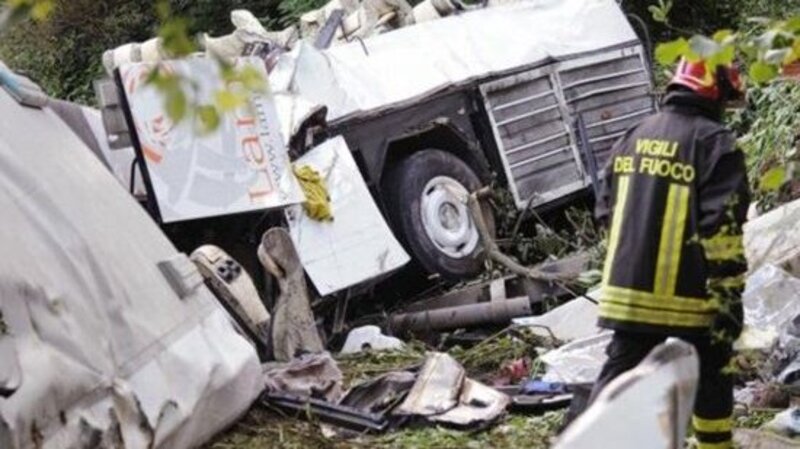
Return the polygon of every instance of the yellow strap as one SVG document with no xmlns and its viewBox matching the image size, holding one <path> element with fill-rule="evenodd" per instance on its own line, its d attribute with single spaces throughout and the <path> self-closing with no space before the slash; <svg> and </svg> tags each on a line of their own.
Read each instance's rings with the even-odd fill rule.
<svg viewBox="0 0 800 449">
<path fill-rule="evenodd" d="M 715 313 L 719 310 L 717 304 L 707 299 L 686 297 L 657 295 L 652 293 L 606 285 L 601 289 L 601 300 L 607 299 L 618 303 L 636 306 L 687 312 L 706 313 Z"/>
<path fill-rule="evenodd" d="M 738 260 L 744 257 L 744 252 L 743 237 L 740 235 L 727 235 L 719 233 L 710 238 L 701 240 L 701 243 L 704 248 L 707 260 L 712 261 Z"/>
<path fill-rule="evenodd" d="M 692 418 L 692 424 L 695 431 L 706 433 L 722 433 L 731 432 L 733 427 L 732 417 L 728 417 L 720 419 L 705 419 L 694 415 Z"/>
<path fill-rule="evenodd" d="M 600 317 L 623 322 L 628 322 L 657 325 L 673 327 L 684 327 L 701 328 L 710 327 L 715 316 L 711 314 L 693 314 L 682 312 L 644 309 L 627 305 L 620 305 L 610 301 L 601 301 L 599 313 Z"/>
<path fill-rule="evenodd" d="M 607 254 L 604 268 L 603 283 L 607 284 L 610 278 L 619 242 L 621 228 L 624 220 L 630 180 L 630 176 L 621 176 L 617 178 L 618 183 L 612 223 L 609 235 Z"/>
<path fill-rule="evenodd" d="M 303 205 L 306 212 L 311 218 L 320 221 L 331 221 L 333 218 L 330 201 L 327 189 L 320 174 L 310 166 L 306 165 L 300 166 L 294 165 L 293 171 L 306 197 L 306 201 Z"/>
<path fill-rule="evenodd" d="M 675 292 L 680 265 L 680 260 L 684 243 L 683 239 L 688 211 L 690 190 L 688 186 L 676 184 L 671 184 L 669 189 L 665 213 L 664 214 L 654 284 L 654 293 L 658 295 L 672 296 Z"/>
</svg>

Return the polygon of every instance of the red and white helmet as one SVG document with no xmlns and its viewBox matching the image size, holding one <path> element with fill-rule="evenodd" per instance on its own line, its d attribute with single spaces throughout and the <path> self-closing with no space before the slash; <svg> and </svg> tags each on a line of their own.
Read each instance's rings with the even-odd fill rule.
<svg viewBox="0 0 800 449">
<path fill-rule="evenodd" d="M 690 62 L 684 58 L 680 61 L 675 74 L 668 86 L 682 86 L 689 89 L 702 97 L 717 101 L 725 101 L 738 99 L 744 96 L 744 87 L 739 68 L 734 65 L 718 65 L 716 73 L 707 73 L 705 61 Z"/>
</svg>

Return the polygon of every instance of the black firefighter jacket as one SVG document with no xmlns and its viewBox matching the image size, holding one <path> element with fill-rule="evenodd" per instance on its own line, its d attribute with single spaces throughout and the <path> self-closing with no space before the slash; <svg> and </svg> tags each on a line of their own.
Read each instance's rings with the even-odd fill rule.
<svg viewBox="0 0 800 449">
<path fill-rule="evenodd" d="M 694 335 L 706 333 L 721 321 L 739 327 L 742 319 L 741 296 L 746 268 L 742 240 L 742 230 L 750 200 L 743 153 L 735 148 L 734 135 L 721 124 L 721 111 L 716 104 L 685 91 L 676 91 L 667 95 L 662 111 L 644 120 L 626 133 L 614 147 L 608 164 L 601 175 L 600 196 L 597 202 L 597 216 L 603 221 L 610 221 L 607 255 L 603 279 L 600 307 L 600 326 L 612 329 L 674 335 Z"/>
</svg>

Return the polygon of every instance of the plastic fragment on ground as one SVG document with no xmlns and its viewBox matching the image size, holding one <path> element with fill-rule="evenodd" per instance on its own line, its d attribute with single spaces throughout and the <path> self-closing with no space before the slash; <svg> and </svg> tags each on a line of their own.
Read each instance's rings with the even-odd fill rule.
<svg viewBox="0 0 800 449">
<path fill-rule="evenodd" d="M 598 316 L 597 305 L 584 298 L 576 298 L 540 316 L 520 318 L 512 320 L 515 325 L 529 327 L 531 332 L 542 337 L 548 337 L 552 336 L 561 341 L 568 342 L 592 336 L 601 332 L 597 325 Z M 596 290 L 586 295 L 594 299 L 600 296 Z"/>
<path fill-rule="evenodd" d="M 354 329 L 349 333 L 347 338 L 341 351 L 342 354 L 348 354 L 357 353 L 366 350 L 373 350 L 377 351 L 388 350 L 398 350 L 405 347 L 405 343 L 397 338 L 383 335 L 379 327 L 370 325 Z"/>
<path fill-rule="evenodd" d="M 763 331 L 773 330 L 779 333 L 784 329 L 793 318 L 800 314 L 800 279 L 771 264 L 765 264 L 748 277 L 745 290 L 742 299 L 745 312 L 745 324 Z"/>
<path fill-rule="evenodd" d="M 454 359 L 450 355 L 443 353 L 429 353 L 415 383 L 404 402 L 393 412 L 398 415 L 405 415 L 430 416 L 444 413 L 454 408 L 458 403 L 459 396 L 466 374 L 464 368 Z"/>
<path fill-rule="evenodd" d="M 800 441 L 789 439 L 785 437 L 768 432 L 749 429 L 736 429 L 734 432 L 734 441 L 737 447 L 751 449 L 795 449 L 800 445 Z"/>
<path fill-rule="evenodd" d="M 800 407 L 794 407 L 783 411 L 775 416 L 773 420 L 764 425 L 764 429 L 791 438 L 800 436 Z M 800 440 L 796 443 L 800 445 Z"/>
<path fill-rule="evenodd" d="M 265 365 L 264 380 L 268 391 L 278 393 L 285 393 L 300 396 L 322 398 L 330 402 L 338 402 L 343 394 L 343 375 L 336 362 L 327 352 L 317 354 L 305 354 L 286 363 L 273 363 Z"/>
<path fill-rule="evenodd" d="M 611 340 L 613 333 L 608 330 L 600 334 L 575 341 L 542 355 L 540 359 L 547 365 L 548 369 L 542 380 L 546 382 L 558 382 L 572 384 L 594 383 L 598 376 L 603 365 L 607 358 L 605 350 Z"/>
</svg>

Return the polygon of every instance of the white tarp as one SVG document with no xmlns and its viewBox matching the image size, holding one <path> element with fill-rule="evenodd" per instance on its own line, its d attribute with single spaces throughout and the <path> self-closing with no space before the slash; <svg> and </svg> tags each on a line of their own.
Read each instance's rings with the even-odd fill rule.
<svg viewBox="0 0 800 449">
<path fill-rule="evenodd" d="M 364 40 L 366 52 L 359 41 L 321 51 L 303 42 L 282 58 L 269 78 L 276 93 L 301 97 L 310 102 L 327 106 L 329 110 L 328 120 L 332 122 L 354 115 L 370 114 L 422 99 L 434 93 L 473 81 L 544 63 L 606 48 L 636 43 L 637 37 L 615 0 L 530 0 L 508 5 L 488 8 L 406 27 Z"/>
<path fill-rule="evenodd" d="M 9 333 L 0 336 L 0 361 L 5 367 L 16 364 L 21 372 L 21 386 L 9 397 L 0 399 L 0 447 L 4 449 L 38 448 L 121 447 L 128 449 L 181 449 L 199 446 L 246 411 L 263 386 L 256 351 L 234 329 L 211 293 L 202 284 L 181 299 L 156 265 L 177 255 L 176 249 L 95 156 L 50 109 L 23 108 L 0 89 L 0 202 L 4 232 L 0 233 L 0 313 Z"/>
<path fill-rule="evenodd" d="M 289 160 L 274 102 L 269 94 L 250 94 L 246 104 L 230 113 L 222 114 L 220 127 L 208 135 L 199 135 L 196 117 L 190 116 L 177 124 L 172 122 L 165 110 L 164 94 L 146 82 L 153 68 L 152 64 L 136 63 L 123 66 L 120 70 L 124 91 L 129 103 L 135 129 L 162 220 L 172 222 L 274 208 L 302 202 L 304 198 L 289 167 Z M 174 73 L 192 82 L 192 88 L 187 90 L 190 104 L 214 104 L 215 98 L 225 87 L 218 62 L 211 58 L 192 58 L 183 60 L 162 62 L 159 68 L 167 73 Z M 263 62 L 256 58 L 243 58 L 238 61 L 239 69 L 248 66 L 267 78 Z"/>
<path fill-rule="evenodd" d="M 374 201 L 346 143 L 342 137 L 335 137 L 318 146 L 295 162 L 299 166 L 308 165 L 321 174 L 329 193 L 333 217 L 332 221 L 322 222 L 309 218 L 300 206 L 286 210 L 292 239 L 296 247 L 303 266 L 320 294 L 324 296 L 394 271 L 410 261 L 409 257 L 392 233 Z"/>
</svg>

